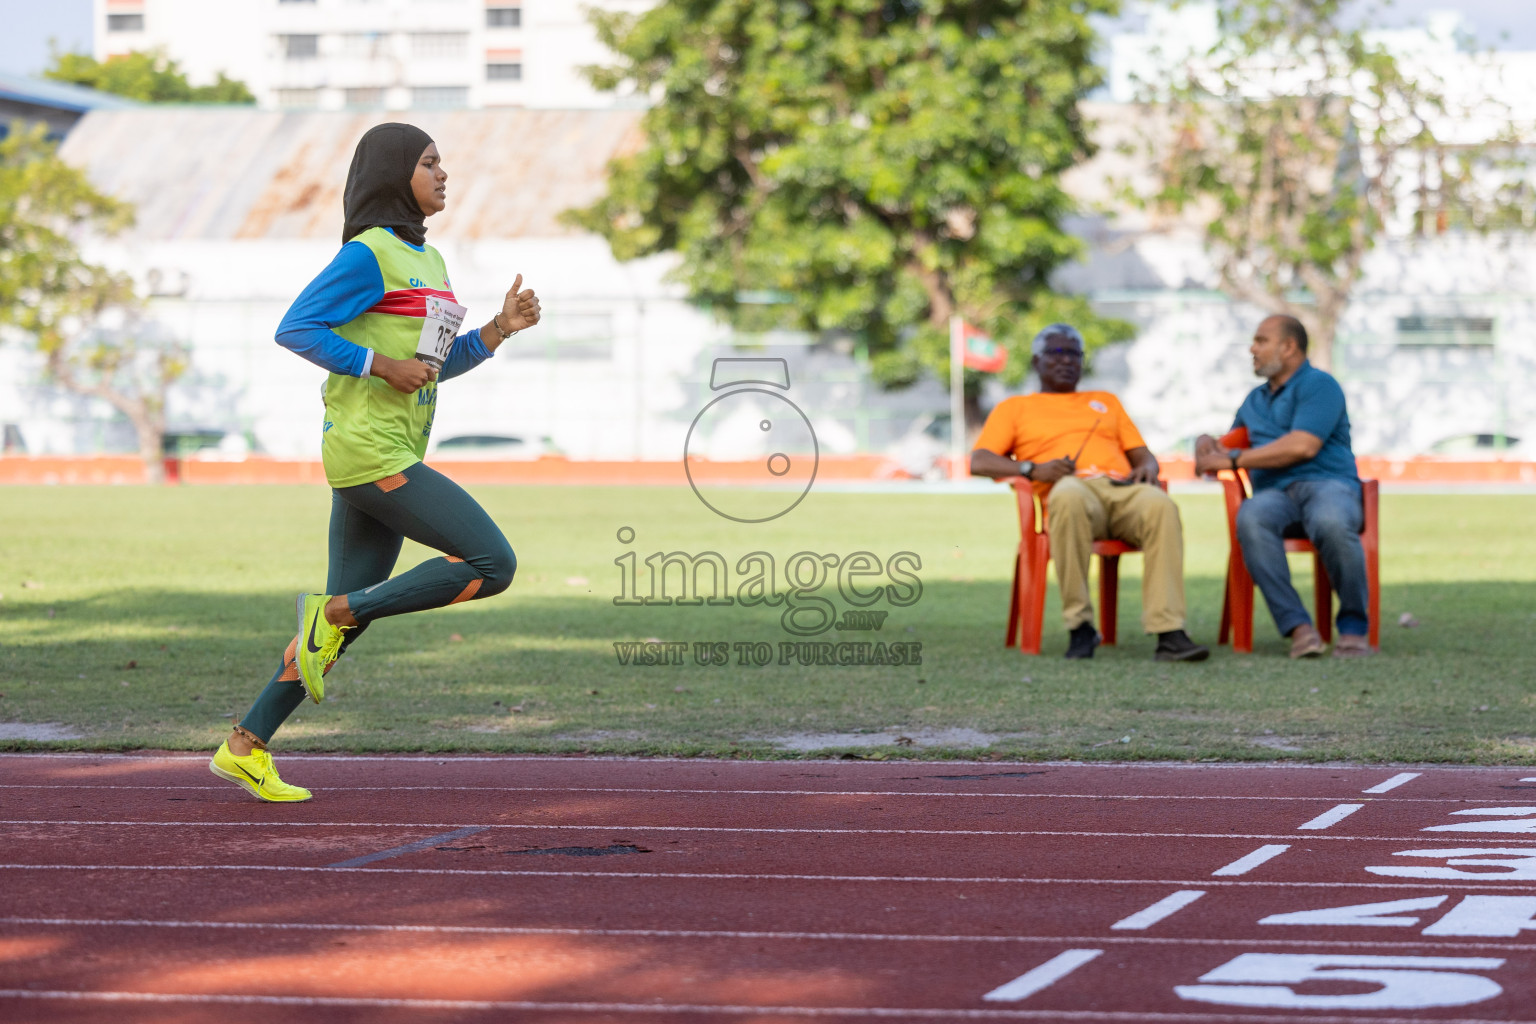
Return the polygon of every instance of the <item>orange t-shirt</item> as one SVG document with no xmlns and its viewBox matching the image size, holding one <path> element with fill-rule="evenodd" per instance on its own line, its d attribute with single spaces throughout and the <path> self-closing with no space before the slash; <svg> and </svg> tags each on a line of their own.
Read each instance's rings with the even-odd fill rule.
<svg viewBox="0 0 1536 1024">
<path fill-rule="evenodd" d="M 1010 397 L 991 410 L 975 447 L 1037 464 L 1075 455 L 1081 448 L 1075 475 L 1083 478 L 1100 476 L 1125 477 L 1132 470 L 1125 453 L 1146 443 L 1116 397 L 1107 392 L 1041 393 Z M 1036 482 L 1035 491 L 1043 494 L 1051 485 Z"/>
</svg>

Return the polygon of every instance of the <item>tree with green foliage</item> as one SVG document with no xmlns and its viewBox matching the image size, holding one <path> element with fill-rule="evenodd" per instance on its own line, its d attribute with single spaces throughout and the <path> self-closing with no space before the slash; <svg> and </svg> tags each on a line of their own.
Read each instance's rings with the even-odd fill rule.
<svg viewBox="0 0 1536 1024">
<path fill-rule="evenodd" d="M 123 96 L 148 103 L 255 104 L 255 97 L 243 82 L 231 79 L 220 71 L 214 84 L 192 87 L 176 62 L 157 52 L 133 51 L 129 53 L 110 56 L 104 61 L 98 61 L 90 55 L 71 53 L 53 53 L 53 65 L 43 72 L 44 77 Z"/>
<path fill-rule="evenodd" d="M 73 238 L 87 229 L 111 235 L 132 224 L 132 208 L 97 191 L 83 173 L 60 160 L 42 125 L 25 128 L 17 125 L 0 144 L 0 341 L 8 333 L 20 333 L 44 355 L 48 378 L 68 391 L 104 400 L 131 423 L 152 480 L 159 476 L 167 390 L 189 367 L 185 347 L 161 337 L 141 322 L 138 302 L 130 278 L 84 260 Z"/>
<path fill-rule="evenodd" d="M 604 235 L 620 260 L 673 251 L 682 257 L 676 275 L 693 297 L 743 331 L 780 327 L 854 334 L 867 342 L 877 380 L 904 387 L 926 372 L 948 379 L 948 319 L 959 314 L 1010 349 L 1009 380 L 1026 374 L 1030 339 L 1040 326 L 1065 318 L 1079 325 L 1092 346 L 1129 335 L 1129 325 L 1096 317 L 1083 298 L 1053 294 L 1047 282 L 1055 269 L 1078 256 L 1082 245 L 1061 227 L 1073 207 L 1058 178 L 1093 151 L 1078 103 L 1102 78 L 1092 61 L 1091 15 L 1113 13 L 1117 0 L 663 0 L 643 15 L 593 12 L 600 39 L 620 58 L 613 67 L 590 69 L 593 84 L 608 91 L 628 87 L 657 100 L 643 118 L 644 147 L 611 163 L 607 195 L 567 220 Z M 981 375 L 966 373 L 973 417 Z"/>
<path fill-rule="evenodd" d="M 1445 140 L 1446 129 L 1499 118 L 1503 111 L 1489 96 L 1467 98 L 1454 110 L 1444 87 L 1421 57 L 1411 66 L 1369 37 L 1369 27 L 1346 0 L 1224 0 L 1218 7 L 1218 43 L 1208 52 L 1175 62 L 1166 79 L 1147 84 L 1145 151 L 1157 185 L 1147 200 L 1169 211 L 1201 211 L 1207 244 L 1224 293 L 1269 313 L 1295 316 L 1309 329 L 1311 361 L 1329 369 L 1338 324 L 1360 279 L 1365 258 L 1411 202 L 1419 228 L 1472 205 L 1505 205 L 1509 196 L 1497 186 L 1499 153 L 1514 153 L 1504 129 L 1474 139 Z"/>
</svg>

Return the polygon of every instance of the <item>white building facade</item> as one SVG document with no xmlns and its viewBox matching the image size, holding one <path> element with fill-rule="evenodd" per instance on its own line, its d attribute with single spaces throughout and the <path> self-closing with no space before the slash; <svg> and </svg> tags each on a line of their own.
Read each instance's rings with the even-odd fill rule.
<svg viewBox="0 0 1536 1024">
<path fill-rule="evenodd" d="M 650 0 L 218 0 L 94 0 L 94 56 L 99 60 L 133 51 L 158 50 L 178 62 L 195 86 L 213 82 L 219 73 L 247 83 L 262 110 L 404 110 L 515 107 L 593 109 L 625 104 L 624 96 L 594 91 L 580 69 L 612 59 L 586 18 L 589 8 L 638 13 L 652 6 Z"/>
</svg>

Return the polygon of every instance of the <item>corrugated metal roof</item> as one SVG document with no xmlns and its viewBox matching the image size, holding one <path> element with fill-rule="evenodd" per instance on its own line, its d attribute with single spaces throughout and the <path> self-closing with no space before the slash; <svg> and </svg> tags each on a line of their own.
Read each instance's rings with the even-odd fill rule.
<svg viewBox="0 0 1536 1024">
<path fill-rule="evenodd" d="M 565 236 L 574 233 L 555 219 L 562 210 L 591 203 L 603 190 L 608 160 L 639 147 L 641 111 L 487 110 L 386 112 L 273 112 L 245 109 L 144 107 L 132 111 L 90 112 L 73 130 L 59 151 L 65 160 L 84 170 L 98 187 L 137 206 L 135 237 L 145 240 L 341 238 L 342 194 L 355 142 L 372 124 L 401 119 L 419 126 L 436 140 L 448 176 L 448 209 L 428 220 L 428 240 Z"/>
<path fill-rule="evenodd" d="M 0 72 L 0 98 L 68 111 L 84 111 L 102 109 L 131 109 L 141 106 L 138 102 L 124 97 L 72 84 Z"/>
</svg>

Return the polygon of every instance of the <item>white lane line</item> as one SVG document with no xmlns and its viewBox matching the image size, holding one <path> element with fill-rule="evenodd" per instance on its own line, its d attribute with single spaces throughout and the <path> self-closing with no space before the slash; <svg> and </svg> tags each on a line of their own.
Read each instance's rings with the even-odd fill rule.
<svg viewBox="0 0 1536 1024">
<path fill-rule="evenodd" d="M 1075 793 L 965 792 L 872 790 L 732 789 L 661 787 L 501 786 L 326 786 L 325 793 L 375 792 L 492 793 L 586 793 L 748 796 L 908 797 L 954 799 L 1061 799 L 1145 801 L 1193 801 L 1316 802 L 1328 797 L 1313 796 Z M 0 784 L 0 789 L 230 792 L 227 785 L 69 784 L 41 784 Z M 1443 804 L 1508 803 L 1508 798 L 1403 798 L 1398 801 Z"/>
<path fill-rule="evenodd" d="M 1111 925 L 1111 930 L 1144 930 L 1174 914 L 1193 903 L 1205 894 L 1203 890 L 1179 890 L 1145 908 Z"/>
<path fill-rule="evenodd" d="M 769 1004 L 755 1005 L 440 1000 L 391 998 L 156 993 L 140 992 L 0 989 L 0 999 L 91 1001 L 129 1003 L 192 1004 L 479 1011 L 509 1011 L 583 1013 L 689 1014 L 742 1016 L 865 1017 L 888 1019 L 914 1018 L 944 1020 L 1066 1020 L 1174 1024 L 1275 1024 L 1299 1020 L 1288 1015 L 1230 1013 L 1213 1014 L 1182 1012 L 994 1009 L 924 1009 L 892 1007 L 817 1007 Z M 1536 1024 L 1531 1019 L 1435 1018 L 1436 1024 Z M 1360 1016 L 1307 1015 L 1305 1024 L 1360 1024 Z M 1423 1017 L 1373 1017 L 1372 1024 L 1423 1024 Z"/>
<path fill-rule="evenodd" d="M 335 868 L 347 868 L 358 867 L 378 861 L 429 848 L 444 842 L 461 838 L 484 831 L 484 827 L 466 827 L 372 853 L 337 862 L 327 866 Z"/>
<path fill-rule="evenodd" d="M 1309 938 L 1277 939 L 1179 938 L 1147 936 L 1103 936 L 926 934 L 660 929 L 422 925 L 388 925 L 345 923 L 303 922 L 192 921 L 125 919 L 85 919 L 0 917 L 0 925 L 73 928 L 154 928 L 172 930 L 291 931 L 509 936 L 551 936 L 810 941 L 1017 944 L 1042 943 L 1088 943 L 1187 946 L 1305 946 L 1385 949 L 1482 949 L 1512 952 L 1536 951 L 1536 943 L 1509 942 L 1324 940 Z"/>
<path fill-rule="evenodd" d="M 1011 981 L 985 994 L 982 1000 L 997 1002 L 1003 1001 L 1014 1002 L 1021 1001 L 1049 987 L 1077 969 L 1102 955 L 1103 949 L 1069 949 Z"/>
<path fill-rule="evenodd" d="M 1422 775 L 1422 773 L 1414 772 L 1405 772 L 1396 775 L 1376 785 L 1361 791 L 1366 794 L 1380 794 L 1388 792 Z"/>
<path fill-rule="evenodd" d="M 1213 876 L 1241 876 L 1249 872 L 1290 849 L 1289 844 L 1273 844 L 1263 846 L 1239 859 L 1213 872 Z"/>
<path fill-rule="evenodd" d="M 1294 839 L 1294 834 L 1146 832 L 1114 832 L 1075 830 L 984 830 L 793 828 L 653 825 L 642 823 L 606 823 L 492 824 L 334 821 L 319 822 L 259 821 L 139 821 L 26 819 L 22 820 L 0 820 L 0 825 L 171 828 L 374 828 L 404 830 L 450 829 L 476 827 L 487 830 L 698 833 L 715 834 L 857 835 L 1052 837 L 1159 839 Z M 1423 836 L 1372 836 L 1343 835 L 1311 837 L 1316 841 L 1423 843 Z M 1499 838 L 1502 845 L 1535 844 L 1536 839 Z M 1355 808 L 1364 805 L 1340 805 Z"/>
<path fill-rule="evenodd" d="M 590 871 L 557 871 L 525 869 L 450 869 L 377 867 L 337 868 L 319 866 L 202 864 L 194 865 L 120 865 L 0 864 L 0 871 L 163 872 L 203 872 L 354 873 L 364 875 L 410 875 L 415 876 L 541 878 L 561 880 L 634 879 L 864 883 L 1077 885 L 1218 886 L 1284 888 L 1352 888 L 1424 891 L 1427 885 L 1437 889 L 1469 889 L 1505 892 L 1536 892 L 1536 883 L 1492 883 L 1475 880 L 1436 879 L 1432 882 L 1268 881 L 1219 881 L 1176 879 L 1116 879 L 998 876 L 862 876 L 819 874 L 698 872 Z"/>
<path fill-rule="evenodd" d="M 1366 805 L 1356 803 L 1352 804 L 1340 804 L 1310 820 L 1298 826 L 1298 830 L 1321 830 L 1326 829 L 1339 822 L 1358 811 Z"/>
</svg>

